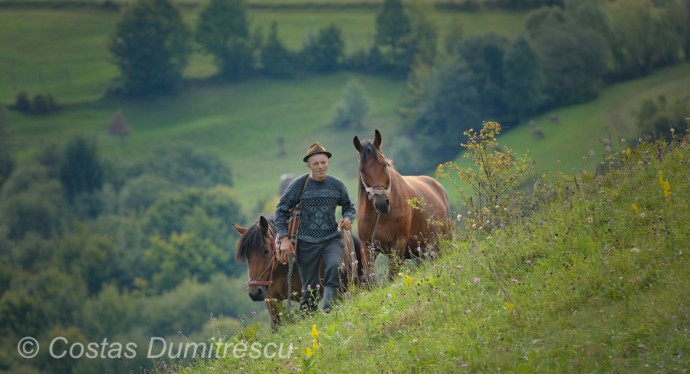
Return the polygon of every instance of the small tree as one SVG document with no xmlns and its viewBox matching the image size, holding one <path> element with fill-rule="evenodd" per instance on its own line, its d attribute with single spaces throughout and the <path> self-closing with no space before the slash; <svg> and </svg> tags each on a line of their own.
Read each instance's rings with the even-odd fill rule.
<svg viewBox="0 0 690 374">
<path fill-rule="evenodd" d="M 529 171 L 532 166 L 527 155 L 520 157 L 515 156 L 510 148 L 498 145 L 497 138 L 501 131 L 501 125 L 496 122 L 484 122 L 483 127 L 478 133 L 472 129 L 465 131 L 464 135 L 468 137 L 467 143 L 460 144 L 465 150 L 463 157 L 469 159 L 473 165 L 463 168 L 454 162 L 447 162 L 437 167 L 436 174 L 438 178 L 449 180 L 456 189 L 468 211 L 464 219 L 466 226 L 471 229 L 484 229 L 488 230 L 499 227 L 509 219 L 513 207 L 509 202 L 515 198 L 516 189 L 525 174 Z"/>
<path fill-rule="evenodd" d="M 270 28 L 270 32 L 267 40 L 261 50 L 261 60 L 263 67 L 263 71 L 268 75 L 277 78 L 285 78 L 294 75 L 294 69 L 293 64 L 294 57 L 285 47 L 278 37 L 278 28 L 276 22 L 272 21 Z"/>
<path fill-rule="evenodd" d="M 189 39 L 189 32 L 183 22 L 179 12 L 169 0 L 139 0 L 126 9 L 116 27 L 116 31 L 112 36 L 108 46 L 121 72 L 124 93 L 132 96 L 149 94 L 167 91 L 175 88 L 181 83 L 183 70 L 187 62 L 187 57 L 190 50 Z"/>
<path fill-rule="evenodd" d="M 542 89 L 544 80 L 538 58 L 533 50 L 526 37 L 520 36 L 514 40 L 504 56 L 503 70 L 503 74 L 505 81 L 503 93 L 506 109 L 513 114 L 515 120 L 520 121 L 535 113 L 542 100 Z"/>
<path fill-rule="evenodd" d="M 59 178 L 70 202 L 74 202 L 74 198 L 81 193 L 92 193 L 101 189 L 103 182 L 103 167 L 98 157 L 96 146 L 84 137 L 80 136 L 71 140 L 67 145 L 64 151 L 59 169 Z"/>
<path fill-rule="evenodd" d="M 250 39 L 249 24 L 246 13 L 246 2 L 242 0 L 212 0 L 201 12 L 197 26 L 195 37 L 204 50 L 213 55 L 221 77 L 233 80 L 242 79 L 249 75 L 254 66 L 253 49 L 253 44 Z"/>
<path fill-rule="evenodd" d="M 362 122 L 371 106 L 371 101 L 366 92 L 359 82 L 351 80 L 346 85 L 343 91 L 341 102 L 337 106 L 330 125 L 338 129 L 353 129 L 357 130 L 362 128 Z"/>
<path fill-rule="evenodd" d="M 309 36 L 306 41 L 301 53 L 309 69 L 318 72 L 330 72 L 338 69 L 344 53 L 344 43 L 342 39 L 342 31 L 336 26 L 332 24 L 324 28 L 320 29 L 316 37 Z"/>
<path fill-rule="evenodd" d="M 377 46 L 383 47 L 390 50 L 385 54 L 389 63 L 394 63 L 399 53 L 399 47 L 402 41 L 411 31 L 411 23 L 404 11 L 401 0 L 385 0 L 381 11 L 377 14 L 376 21 L 376 36 L 375 38 Z"/>
</svg>

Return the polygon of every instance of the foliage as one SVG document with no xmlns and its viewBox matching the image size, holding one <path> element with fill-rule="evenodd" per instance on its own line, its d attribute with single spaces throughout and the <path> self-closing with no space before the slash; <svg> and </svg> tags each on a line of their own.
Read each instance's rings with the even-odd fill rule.
<svg viewBox="0 0 690 374">
<path fill-rule="evenodd" d="M 342 38 L 342 32 L 340 28 L 333 24 L 319 30 L 316 37 L 309 35 L 302 49 L 299 54 L 299 58 L 304 61 L 306 69 L 317 72 L 331 72 L 338 69 L 344 54 L 344 42 Z"/>
<path fill-rule="evenodd" d="M 111 37 L 108 46 L 109 50 L 113 55 L 117 65 L 120 70 L 124 94 L 134 96 L 167 92 L 178 88 L 181 83 L 183 69 L 186 65 L 190 46 L 189 42 L 190 33 L 183 22 L 179 10 L 168 0 L 139 0 L 126 8 Z"/>
<path fill-rule="evenodd" d="M 660 2 L 649 0 L 633 0 L 625 4 L 613 3 L 611 7 L 611 16 L 614 29 L 612 48 L 614 64 L 611 74 L 616 80 L 629 79 L 647 74 L 654 69 L 676 63 L 687 58 L 686 48 L 688 41 L 688 17 L 690 17 L 690 8 L 678 0 Z"/>
<path fill-rule="evenodd" d="M 502 72 L 505 81 L 504 82 L 503 94 L 506 110 L 514 121 L 522 121 L 537 112 L 540 105 L 544 98 L 543 92 L 544 78 L 540 63 L 528 39 L 523 36 L 519 36 L 510 45 L 504 56 Z"/>
<path fill-rule="evenodd" d="M 279 78 L 285 78 L 292 77 L 295 73 L 295 57 L 284 45 L 278 36 L 278 28 L 277 24 L 274 20 L 270 25 L 270 29 L 268 37 L 261 49 L 261 59 L 263 70 L 268 76 Z"/>
<path fill-rule="evenodd" d="M 254 67 L 254 46 L 250 38 L 249 23 L 246 12 L 247 6 L 245 0 L 212 0 L 204 7 L 199 16 L 195 37 L 198 43 L 209 53 L 213 55 L 221 77 L 232 80 L 237 80 L 245 78 L 251 73 Z"/>
<path fill-rule="evenodd" d="M 99 158 L 95 143 L 82 136 L 77 136 L 70 141 L 65 147 L 61 158 L 61 162 L 59 168 L 59 178 L 67 197 L 70 202 L 74 202 L 75 198 L 79 195 L 93 193 L 101 189 L 103 183 L 104 173 L 103 166 Z"/>
<path fill-rule="evenodd" d="M 584 102 L 591 100 L 598 95 L 603 84 L 603 78 L 607 68 L 608 47 L 604 38 L 592 31 L 569 24 L 565 24 L 560 28 L 551 27 L 540 36 L 533 40 L 536 52 L 539 57 L 546 83 L 544 88 L 547 98 L 545 106 L 551 107 Z"/>
<path fill-rule="evenodd" d="M 662 137 L 668 141 L 670 141 L 676 136 L 676 132 L 681 135 L 690 129 L 690 119 L 687 117 L 690 112 L 690 96 L 679 97 L 672 101 L 661 95 L 654 100 L 648 98 L 643 101 L 636 112 L 637 122 L 637 127 L 642 134 L 649 136 L 653 138 Z"/>
<path fill-rule="evenodd" d="M 401 0 L 385 0 L 381 9 L 376 17 L 376 34 L 375 36 L 376 46 L 381 49 L 387 63 L 390 66 L 396 67 L 398 59 L 401 55 L 401 45 L 403 41 L 410 33 L 412 29 L 411 23 L 409 18 L 406 14 Z"/>
<path fill-rule="evenodd" d="M 500 6 L 505 7 L 511 9 L 528 9 L 544 7 L 555 6 L 564 6 L 564 0 L 497 0 L 496 3 Z"/>
<path fill-rule="evenodd" d="M 42 94 L 35 94 L 32 100 L 30 99 L 28 93 L 22 91 L 16 94 L 15 103 L 9 107 L 17 111 L 29 114 L 46 114 L 58 111 L 60 107 L 50 93 Z"/>
<path fill-rule="evenodd" d="M 8 237 L 15 240 L 23 238 L 27 234 L 33 232 L 45 238 L 49 237 L 61 227 L 63 219 L 63 213 L 67 207 L 67 203 L 64 198 L 63 190 L 58 181 L 51 180 L 41 183 L 32 183 L 29 189 L 6 194 L 0 206 L 0 223 L 8 228 Z M 15 182 L 11 179 L 5 190 L 12 191 Z"/>
<path fill-rule="evenodd" d="M 363 120 L 371 106 L 371 100 L 362 86 L 358 81 L 350 80 L 344 87 L 341 100 L 336 107 L 330 126 L 341 130 L 346 129 L 361 130 L 363 126 Z"/>
<path fill-rule="evenodd" d="M 467 211 L 463 218 L 464 227 L 469 230 L 488 230 L 505 226 L 512 218 L 525 214 L 518 208 L 522 200 L 516 190 L 530 170 L 531 166 L 528 156 L 517 157 L 510 148 L 498 144 L 497 137 L 501 131 L 501 125 L 496 122 L 484 122 L 482 129 L 478 133 L 471 128 L 463 133 L 469 139 L 460 145 L 465 149 L 462 157 L 471 160 L 471 166 L 464 168 L 452 161 L 439 165 L 436 171 L 436 177 L 444 179 L 448 179 L 457 191 L 463 202 Z"/>
<path fill-rule="evenodd" d="M 9 129 L 9 124 L 5 117 L 4 109 L 0 108 L 0 189 L 1 189 L 12 173 L 15 163 L 12 153 L 13 150 L 11 145 L 13 137 Z"/>
<path fill-rule="evenodd" d="M 178 186 L 201 187 L 212 187 L 219 184 L 233 186 L 231 171 L 228 165 L 214 153 L 195 148 L 188 144 L 162 144 L 154 147 L 141 163 L 130 172 L 137 174 L 146 173 L 164 178 Z"/>
</svg>

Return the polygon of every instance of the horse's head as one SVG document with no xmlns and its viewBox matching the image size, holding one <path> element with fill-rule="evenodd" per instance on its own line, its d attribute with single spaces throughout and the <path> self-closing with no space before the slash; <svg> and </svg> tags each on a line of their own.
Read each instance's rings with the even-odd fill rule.
<svg viewBox="0 0 690 374">
<path fill-rule="evenodd" d="M 246 228 L 233 224 L 235 228 L 241 235 L 237 245 L 237 249 L 236 258 L 238 262 L 246 261 L 248 266 L 248 273 L 250 280 L 246 282 L 249 296 L 253 301 L 263 301 L 267 295 L 268 289 L 272 282 L 272 275 L 278 263 L 275 257 L 275 247 L 274 234 L 275 230 L 265 217 L 260 216 L 259 221 Z"/>
<path fill-rule="evenodd" d="M 381 143 L 381 135 L 379 131 L 375 129 L 375 137 L 373 141 L 366 140 L 362 143 L 356 135 L 352 141 L 359 154 L 360 197 L 366 193 L 369 200 L 371 200 L 378 212 L 384 214 L 390 212 L 390 203 L 391 181 L 389 168 L 391 167 L 390 163 L 385 157 L 380 149 Z"/>
</svg>

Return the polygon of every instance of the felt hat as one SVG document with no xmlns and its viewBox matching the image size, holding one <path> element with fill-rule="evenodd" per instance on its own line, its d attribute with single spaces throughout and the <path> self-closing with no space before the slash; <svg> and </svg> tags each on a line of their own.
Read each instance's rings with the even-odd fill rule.
<svg viewBox="0 0 690 374">
<path fill-rule="evenodd" d="M 332 154 L 325 149 L 320 143 L 317 142 L 312 144 L 308 147 L 306 156 L 303 159 L 304 162 L 307 162 L 309 158 L 310 157 L 315 154 L 324 154 L 329 158 L 331 158 Z"/>
</svg>

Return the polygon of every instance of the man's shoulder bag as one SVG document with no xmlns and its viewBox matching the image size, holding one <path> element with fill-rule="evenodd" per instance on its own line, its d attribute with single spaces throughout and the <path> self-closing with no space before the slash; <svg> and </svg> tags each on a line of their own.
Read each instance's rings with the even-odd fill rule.
<svg viewBox="0 0 690 374">
<path fill-rule="evenodd" d="M 296 252 L 297 247 L 298 235 L 299 232 L 300 218 L 302 207 L 302 197 L 307 186 L 309 180 L 309 176 L 307 175 L 301 192 L 299 197 L 299 201 L 294 207 L 289 210 L 290 214 L 290 219 L 289 217 L 287 226 L 288 232 L 288 236 Z"/>
</svg>

